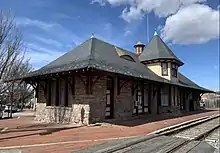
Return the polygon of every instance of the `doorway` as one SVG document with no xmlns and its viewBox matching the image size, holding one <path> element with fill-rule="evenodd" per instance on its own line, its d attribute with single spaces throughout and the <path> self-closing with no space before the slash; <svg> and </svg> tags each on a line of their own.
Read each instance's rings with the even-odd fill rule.
<svg viewBox="0 0 220 153">
<path fill-rule="evenodd" d="M 135 92 L 135 98 L 133 106 L 134 106 L 133 109 L 133 115 L 138 115 L 143 114 L 148 112 L 148 100 L 147 96 L 149 95 L 145 95 L 149 92 L 145 91 L 144 93 L 144 88 L 142 84 L 138 84 L 137 88 Z"/>
<path fill-rule="evenodd" d="M 194 111 L 194 102 L 191 98 L 189 101 L 189 109 L 190 111 Z"/>
</svg>

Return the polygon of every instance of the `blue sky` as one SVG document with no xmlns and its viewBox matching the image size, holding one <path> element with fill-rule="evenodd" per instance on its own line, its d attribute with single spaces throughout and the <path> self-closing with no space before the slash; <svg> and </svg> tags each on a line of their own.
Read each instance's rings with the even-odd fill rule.
<svg viewBox="0 0 220 153">
<path fill-rule="evenodd" d="M 134 52 L 133 45 L 139 40 L 146 44 L 148 39 L 147 35 L 146 16 L 148 15 L 149 38 L 151 38 L 155 30 L 158 32 L 161 37 L 169 46 L 178 57 L 185 63 L 180 69 L 181 72 L 200 85 L 213 90 L 219 90 L 219 5 L 219 0 L 137 0 L 74 0 L 0 0 L 0 8 L 5 13 L 9 12 L 14 15 L 18 27 L 21 31 L 28 50 L 27 57 L 31 57 L 31 63 L 34 68 L 39 68 L 53 60 L 91 37 L 92 32 L 98 38 L 127 49 Z"/>
</svg>

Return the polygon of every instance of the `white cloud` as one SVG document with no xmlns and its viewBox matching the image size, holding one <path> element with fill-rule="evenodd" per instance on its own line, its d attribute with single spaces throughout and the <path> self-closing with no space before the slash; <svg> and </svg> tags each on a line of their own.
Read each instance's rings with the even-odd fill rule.
<svg viewBox="0 0 220 153">
<path fill-rule="evenodd" d="M 79 14 L 78 16 L 71 16 L 64 13 L 59 12 L 54 15 L 55 19 L 61 19 L 62 21 L 62 19 L 66 20 L 70 20 L 79 19 L 80 18 Z"/>
<path fill-rule="evenodd" d="M 98 3 L 102 6 L 103 6 L 107 3 L 106 2 L 105 0 L 92 0 L 91 3 L 91 4 Z"/>
<path fill-rule="evenodd" d="M 124 35 L 125 36 L 127 36 L 131 34 L 132 32 L 129 30 L 125 30 Z"/>
<path fill-rule="evenodd" d="M 219 11 L 211 8 L 206 5 L 197 4 L 193 4 L 185 7 L 183 7 L 175 14 L 170 16 L 166 19 L 165 26 L 161 29 L 162 34 L 162 38 L 166 41 L 171 40 L 173 44 L 174 43 L 185 44 L 197 44 L 207 42 L 212 39 L 218 38 L 219 36 Z"/>
<path fill-rule="evenodd" d="M 44 47 L 38 44 L 30 43 L 27 44 L 27 49 L 26 58 L 29 59 L 30 59 L 30 63 L 32 64 L 35 69 L 38 68 L 39 68 L 43 65 L 47 64 L 52 61 L 54 60 L 65 53 L 66 52 L 61 52 L 57 51 L 47 48 Z"/>
<path fill-rule="evenodd" d="M 51 45 L 51 46 L 55 47 L 59 47 L 60 48 L 66 45 L 64 45 L 64 44 L 56 40 L 48 38 L 46 38 L 34 35 L 35 36 L 31 36 L 34 38 L 45 44 Z"/>
<path fill-rule="evenodd" d="M 103 6 L 104 5 L 107 3 L 111 4 L 112 5 L 120 5 L 125 6 L 124 10 L 122 12 L 121 17 L 125 20 L 129 22 L 130 22 L 133 20 L 140 19 L 145 13 L 153 11 L 157 16 L 162 17 L 166 17 L 170 15 L 174 14 L 178 11 L 181 6 L 187 6 L 191 4 L 203 2 L 207 0 L 92 0 L 92 4 L 94 3 L 98 3 Z"/>
<path fill-rule="evenodd" d="M 26 17 L 24 18 L 17 18 L 16 20 L 16 24 L 19 26 L 27 26 L 36 27 L 41 29 L 49 33 L 51 37 L 53 37 L 56 39 L 62 40 L 62 41 L 67 43 L 65 44 L 69 44 L 69 46 L 77 45 L 81 43 L 83 39 L 82 37 L 79 37 L 70 30 L 65 28 L 60 24 L 55 22 L 45 22 L 40 20 L 32 19 Z M 52 44 L 61 45 L 51 39 L 47 40 L 46 40 L 48 44 Z M 44 38 L 42 38 L 40 39 L 43 41 Z"/>
<path fill-rule="evenodd" d="M 158 27 L 162 34 L 163 39 L 167 40 L 167 41 L 171 40 L 172 43 L 189 44 L 197 44 L 207 42 L 212 39 L 219 38 L 219 5 L 216 10 L 211 8 L 207 5 L 207 0 L 92 0 L 92 4 L 97 3 L 103 6 L 107 4 L 124 7 L 123 11 L 121 13 L 120 17 L 126 21 L 130 23 L 135 20 L 142 19 L 146 13 L 154 12 L 156 16 L 160 17 L 164 17 L 166 20 L 165 24 Z M 130 33 L 126 29 L 124 34 L 125 36 Z"/>
<path fill-rule="evenodd" d="M 53 23 L 41 21 L 39 20 L 34 20 L 26 17 L 24 18 L 17 18 L 16 20 L 16 24 L 19 26 L 35 26 L 44 30 L 48 31 L 53 28 L 60 27 L 61 27 L 61 25 L 57 23 Z"/>
<path fill-rule="evenodd" d="M 135 0 L 92 0 L 91 3 L 91 4 L 98 3 L 102 6 L 106 5 L 106 3 L 108 3 L 112 5 L 117 5 L 126 4 L 124 5 L 129 4 L 134 4 Z"/>
<path fill-rule="evenodd" d="M 123 18 L 125 21 L 130 22 L 137 19 L 141 19 L 143 16 L 142 11 L 141 13 L 141 9 L 138 9 L 134 7 L 132 7 L 128 8 L 130 9 L 126 8 L 122 11 L 121 18 Z"/>
<path fill-rule="evenodd" d="M 28 42 L 27 47 L 29 51 L 27 55 L 27 58 L 31 58 L 31 64 L 36 65 L 40 67 L 55 59 L 63 54 L 64 53 L 59 51 L 68 51 L 74 47 L 74 46 L 78 45 L 86 39 L 82 36 L 78 36 L 70 30 L 66 28 L 64 28 L 61 24 L 54 22 L 47 21 L 49 22 L 47 22 L 35 19 L 31 19 L 26 17 L 20 18 L 16 18 L 16 22 L 18 26 L 29 27 L 35 27 L 41 29 L 45 32 L 41 37 L 37 34 L 28 34 L 32 39 L 33 37 L 35 41 L 38 41 L 38 44 L 35 43 L 37 42 L 33 42 L 33 39 L 30 41 L 33 43 L 29 43 Z M 111 27 L 110 25 L 106 25 L 105 28 L 110 31 Z"/>
<path fill-rule="evenodd" d="M 46 48 L 39 44 L 33 43 L 28 43 L 27 46 L 28 49 L 34 50 L 40 52 L 46 53 L 51 55 L 53 51 L 54 52 L 59 52 L 59 51 L 52 49 Z"/>
</svg>

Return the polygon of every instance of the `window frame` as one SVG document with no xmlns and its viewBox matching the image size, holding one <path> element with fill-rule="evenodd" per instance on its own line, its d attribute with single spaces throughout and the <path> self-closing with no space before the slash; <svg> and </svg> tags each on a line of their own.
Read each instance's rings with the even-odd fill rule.
<svg viewBox="0 0 220 153">
<path fill-rule="evenodd" d="M 162 76 L 168 76 L 168 63 L 166 62 L 162 62 L 161 65 L 161 70 Z M 163 69 L 164 70 L 165 68 L 167 73 L 164 73 Z M 166 66 L 166 68 L 163 67 L 163 64 L 167 65 Z"/>
<path fill-rule="evenodd" d="M 160 94 L 161 92 L 161 106 L 164 107 L 168 107 L 169 105 L 169 90 L 167 86 L 165 86 L 161 89 Z"/>
<path fill-rule="evenodd" d="M 178 72 L 178 68 L 177 64 L 173 63 L 171 63 L 171 73 L 172 77 L 176 77 L 177 79 Z"/>
</svg>

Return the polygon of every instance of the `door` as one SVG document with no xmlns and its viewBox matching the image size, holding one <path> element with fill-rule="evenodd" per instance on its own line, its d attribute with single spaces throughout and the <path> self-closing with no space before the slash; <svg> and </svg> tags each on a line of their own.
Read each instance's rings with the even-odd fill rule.
<svg viewBox="0 0 220 153">
<path fill-rule="evenodd" d="M 191 98 L 189 101 L 189 109 L 190 111 L 194 111 L 194 102 Z"/>
<path fill-rule="evenodd" d="M 110 119 L 113 118 L 114 114 L 113 116 L 114 108 L 114 79 L 112 77 L 108 77 L 107 79 L 107 83 L 106 96 L 106 106 L 105 117 L 106 119 Z"/>
<path fill-rule="evenodd" d="M 148 112 L 148 107 L 147 109 L 148 105 L 148 102 L 146 101 L 144 101 L 144 92 L 143 85 L 141 85 L 139 84 L 135 93 L 135 97 L 133 110 L 133 114 L 136 115 L 142 114 Z"/>
</svg>

